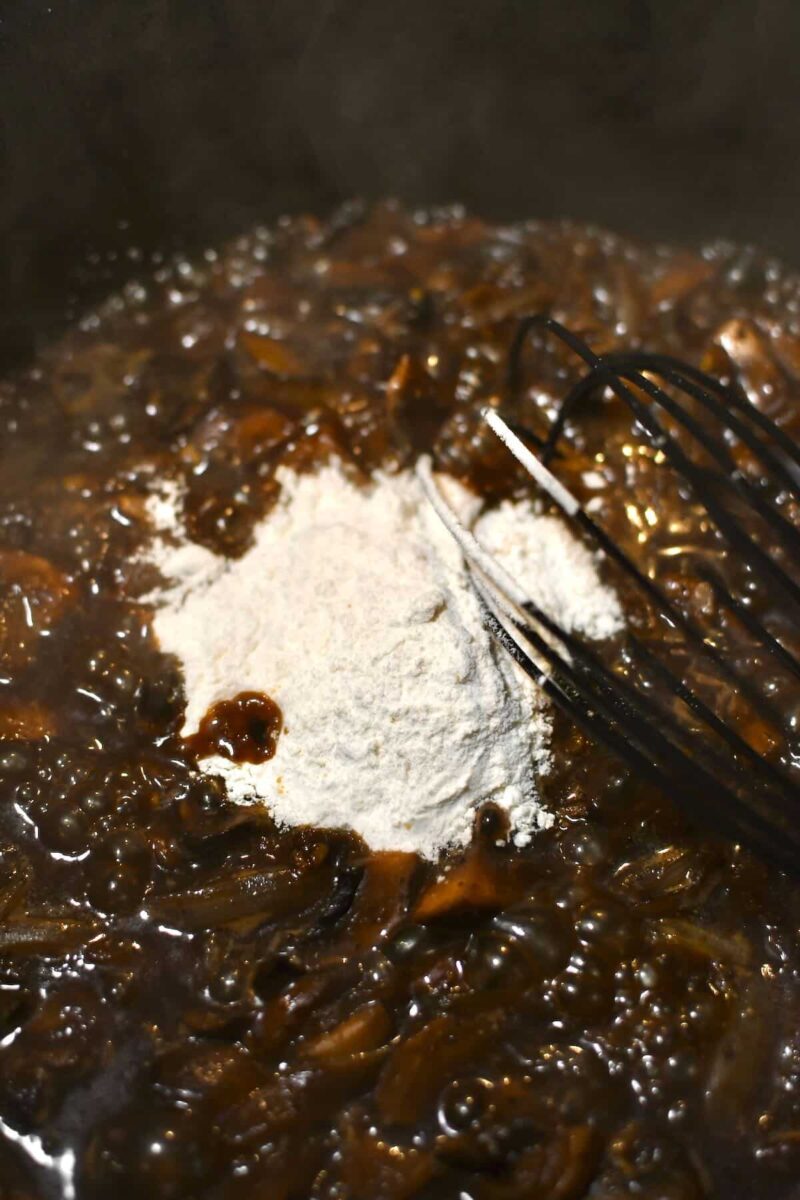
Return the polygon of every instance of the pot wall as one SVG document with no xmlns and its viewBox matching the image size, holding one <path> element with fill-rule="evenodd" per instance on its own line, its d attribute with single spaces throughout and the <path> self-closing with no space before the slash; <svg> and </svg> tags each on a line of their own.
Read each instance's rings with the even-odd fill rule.
<svg viewBox="0 0 800 1200">
<path fill-rule="evenodd" d="M 790 0 L 403 0 L 28 0 L 0 14 L 0 98 L 5 166 L 0 206 L 0 349 L 16 355 L 63 314 L 66 295 L 77 290 L 79 304 L 133 270 L 129 261 L 106 258 L 129 247 L 212 241 L 286 209 L 326 210 L 343 197 L 393 194 L 413 203 L 461 200 L 491 218 L 568 215 L 643 235 L 691 241 L 721 235 L 758 243 L 800 264 L 800 112 L 795 60 L 800 31 L 800 5 Z"/>
</svg>

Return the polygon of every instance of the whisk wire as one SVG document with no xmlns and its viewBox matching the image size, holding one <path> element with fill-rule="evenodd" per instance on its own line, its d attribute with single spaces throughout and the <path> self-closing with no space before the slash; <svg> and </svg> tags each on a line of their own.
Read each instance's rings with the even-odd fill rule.
<svg viewBox="0 0 800 1200">
<path fill-rule="evenodd" d="M 605 687 L 586 658 L 581 657 L 585 669 L 580 671 L 532 625 L 512 617 L 513 609 L 479 567 L 476 588 L 483 605 L 489 631 L 533 681 L 588 734 L 634 767 L 641 776 L 668 792 L 694 816 L 698 809 L 713 812 L 717 826 L 731 838 L 741 839 L 743 832 L 751 845 L 785 867 L 796 867 L 800 856 L 800 838 L 791 825 L 776 824 L 738 796 L 735 791 L 669 739 L 645 708 L 627 704 L 626 697 L 611 686 Z M 550 629 L 573 650 L 587 651 L 548 619 Z M 483 565 L 494 573 L 493 566 L 503 570 L 482 550 Z M 439 514 L 445 519 L 447 506 L 443 504 Z M 523 640 L 534 649 L 535 656 L 522 644 Z M 610 673 L 603 667 L 604 678 L 610 679 Z"/>
<path fill-rule="evenodd" d="M 796 552 L 800 552 L 800 534 L 736 465 L 728 448 L 724 442 L 715 440 L 700 423 L 678 403 L 642 373 L 623 366 L 616 369 L 621 377 L 640 387 L 678 423 L 690 433 L 722 469 L 723 474 L 716 474 L 713 478 L 727 488 L 740 494 L 745 501 L 753 506 L 778 535 Z"/>
<path fill-rule="evenodd" d="M 733 728 L 729 726 L 682 680 L 632 633 L 627 635 L 627 645 L 639 659 L 643 661 L 667 689 L 667 694 L 679 700 L 731 749 L 735 757 L 727 762 L 715 754 L 710 745 L 703 747 L 705 757 L 715 758 L 714 768 L 729 773 L 731 767 L 741 776 L 740 756 L 766 774 L 787 798 L 794 798 L 792 789 L 776 766 L 761 755 Z M 612 705 L 624 703 L 628 714 L 635 712 L 646 720 L 651 720 L 652 712 L 641 703 L 635 688 L 606 668 L 596 655 L 529 600 L 524 600 L 521 605 L 540 627 L 563 643 L 572 660 L 589 673 L 590 678 Z M 688 732 L 661 706 L 660 719 L 678 741 L 688 743 Z M 496 433 L 505 424 L 498 414 L 487 409 L 486 420 Z M 541 650 L 539 639 L 529 626 L 516 623 L 520 631 Z M 527 461 L 535 460 L 528 450 L 522 457 Z M 571 677 L 572 685 L 576 683 L 575 677 Z M 645 739 L 649 731 L 645 726 Z"/>
<path fill-rule="evenodd" d="M 520 388 L 522 350 L 529 334 L 538 328 L 557 337 L 590 367 L 590 374 L 580 380 L 573 390 L 561 403 L 543 447 L 542 459 L 548 462 L 578 399 L 602 384 L 592 371 L 601 366 L 611 370 L 628 367 L 660 375 L 666 381 L 690 394 L 725 424 L 780 478 L 783 486 L 800 501 L 800 448 L 784 430 L 763 413 L 734 385 L 727 385 L 701 369 L 667 354 L 635 351 L 611 352 L 600 358 L 579 338 L 554 318 L 544 314 L 533 314 L 522 319 L 518 324 L 509 352 L 505 388 L 510 397 L 516 396 Z M 798 470 L 793 475 L 772 448 L 773 443 Z M 751 424 L 767 437 L 764 443 L 751 431 Z"/>
<path fill-rule="evenodd" d="M 549 468 L 570 416 L 593 391 L 609 389 L 630 411 L 636 425 L 712 520 L 721 537 L 749 568 L 752 578 L 778 587 L 793 604 L 800 602 L 800 585 L 774 555 L 800 549 L 800 532 L 781 509 L 788 497 L 800 498 L 800 451 L 789 437 L 735 389 L 670 356 L 631 352 L 599 356 L 552 317 L 533 316 L 520 321 L 510 349 L 508 387 L 518 389 L 522 343 L 536 326 L 554 334 L 579 357 L 587 371 L 569 393 L 544 440 L 534 436 L 538 454 L 524 440 L 531 432 L 506 423 L 494 407 L 483 412 L 488 425 L 564 514 L 628 577 L 675 634 L 716 667 L 715 688 L 725 679 L 756 716 L 743 728 L 722 716 L 688 680 L 630 628 L 623 637 L 627 666 L 624 674 L 540 609 L 452 514 L 435 485 L 429 461 L 419 466 L 424 484 L 474 570 L 475 583 L 491 633 L 523 669 L 585 731 L 696 814 L 706 814 L 726 836 L 742 841 L 787 869 L 800 872 L 800 790 L 791 771 L 787 721 L 760 686 L 759 672 L 747 672 L 647 575 L 588 512 Z M 800 663 L 746 599 L 734 593 L 717 569 L 701 563 L 697 575 L 708 583 L 718 604 L 795 680 L 800 678 Z M 737 463 L 730 438 L 738 439 L 766 475 L 759 481 Z M 775 539 L 770 543 L 740 523 L 745 510 Z M 762 752 L 758 727 L 770 728 L 777 759 Z M 684 434 L 711 460 L 710 468 L 685 449 L 678 435 Z M 700 415 L 706 414 L 721 426 L 722 437 L 711 431 Z M 672 423 L 668 429 L 659 417 L 657 409 Z"/>
<path fill-rule="evenodd" d="M 749 425 L 753 425 L 780 449 L 782 455 L 800 469 L 800 449 L 785 432 L 734 387 L 726 385 L 705 372 L 670 356 L 654 353 L 621 352 L 605 355 L 605 363 L 611 367 L 628 366 L 657 373 L 674 386 L 687 392 L 707 408 L 724 424 L 728 424 L 733 432 L 777 475 L 791 494 L 800 500 L 800 480 L 790 472 L 768 442 L 764 442 L 754 434 Z"/>
<path fill-rule="evenodd" d="M 718 650 L 691 618 L 687 616 L 670 601 L 661 588 L 642 571 L 625 552 L 586 511 L 572 494 L 530 450 L 493 408 L 487 408 L 483 414 L 486 422 L 514 456 L 565 514 L 572 519 L 606 556 L 620 568 L 649 599 L 670 625 L 682 632 L 696 650 L 712 661 L 728 680 L 754 700 L 761 700 L 749 682 Z M 768 703 L 764 709 L 774 722 L 781 724 L 778 714 L 770 712 Z"/>
</svg>

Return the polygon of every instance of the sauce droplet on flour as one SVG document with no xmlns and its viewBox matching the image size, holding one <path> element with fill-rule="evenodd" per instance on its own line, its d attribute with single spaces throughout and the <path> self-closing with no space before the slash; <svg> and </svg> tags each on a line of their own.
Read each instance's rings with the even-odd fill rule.
<svg viewBox="0 0 800 1200">
<path fill-rule="evenodd" d="M 249 691 L 240 693 L 232 699 L 222 700 L 211 706 L 202 719 L 197 732 L 186 739 L 187 746 L 199 759 L 217 755 L 239 763 L 262 763 L 273 757 L 283 725 L 283 715 L 279 706 L 265 694 Z"/>
</svg>

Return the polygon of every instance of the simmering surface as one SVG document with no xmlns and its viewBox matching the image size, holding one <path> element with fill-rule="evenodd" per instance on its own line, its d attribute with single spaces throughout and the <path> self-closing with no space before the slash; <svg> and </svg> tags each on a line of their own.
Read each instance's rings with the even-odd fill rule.
<svg viewBox="0 0 800 1200">
<path fill-rule="evenodd" d="M 523 494 L 527 484 L 477 417 L 482 403 L 502 392 L 506 351 L 519 315 L 547 309 L 601 349 L 639 345 L 679 354 L 738 380 L 757 403 L 797 435 L 800 289 L 771 264 L 721 246 L 697 257 L 650 250 L 565 225 L 497 230 L 453 212 L 419 217 L 384 207 L 366 216 L 347 212 L 325 227 L 302 218 L 248 238 L 196 266 L 178 262 L 109 304 L 0 391 L 0 735 L 2 742 L 0 929 L 0 1196 L 240 1200 L 511 1200 L 516 1197 L 787 1200 L 800 1176 L 800 890 L 771 867 L 686 823 L 677 808 L 559 721 L 546 801 L 559 820 L 523 851 L 504 846 L 495 814 L 483 813 L 471 853 L 441 873 L 407 854 L 369 855 L 355 838 L 319 830 L 277 831 L 265 812 L 229 806 L 222 787 L 198 776 L 190 747 L 180 742 L 181 680 L 148 634 L 149 611 L 134 599 L 154 583 L 133 560 L 147 535 L 143 499 L 158 476 L 186 481 L 188 528 L 200 543 L 236 556 L 276 496 L 276 465 L 310 466 L 334 452 L 361 469 L 409 464 L 421 448 L 492 497 Z M 738 571 L 649 450 L 641 450 L 617 404 L 601 400 L 579 419 L 558 472 L 673 596 L 716 631 L 722 619 L 695 569 L 711 553 L 734 576 Z M 574 366 L 554 345 L 530 344 L 517 414 L 536 428 L 568 386 Z M 239 739 L 240 722 L 223 713 L 207 735 Z M 258 709 L 263 754 L 276 714 Z M 775 703 L 798 706 L 782 679 L 774 680 Z"/>
</svg>

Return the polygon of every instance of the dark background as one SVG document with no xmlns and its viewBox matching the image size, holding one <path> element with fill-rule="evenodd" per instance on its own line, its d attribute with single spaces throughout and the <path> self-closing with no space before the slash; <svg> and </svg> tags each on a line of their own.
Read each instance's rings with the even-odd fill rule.
<svg viewBox="0 0 800 1200">
<path fill-rule="evenodd" d="M 19 353 L 63 314 L 66 296 L 77 289 L 80 303 L 135 269 L 117 250 L 219 240 L 239 228 L 293 209 L 327 210 L 345 196 L 393 194 L 412 202 L 462 201 L 490 218 L 568 215 L 646 236 L 690 242 L 719 235 L 757 243 L 800 266 L 800 89 L 798 75 L 799 0 L 232 0 L 0 0 L 0 349 Z"/>
</svg>

